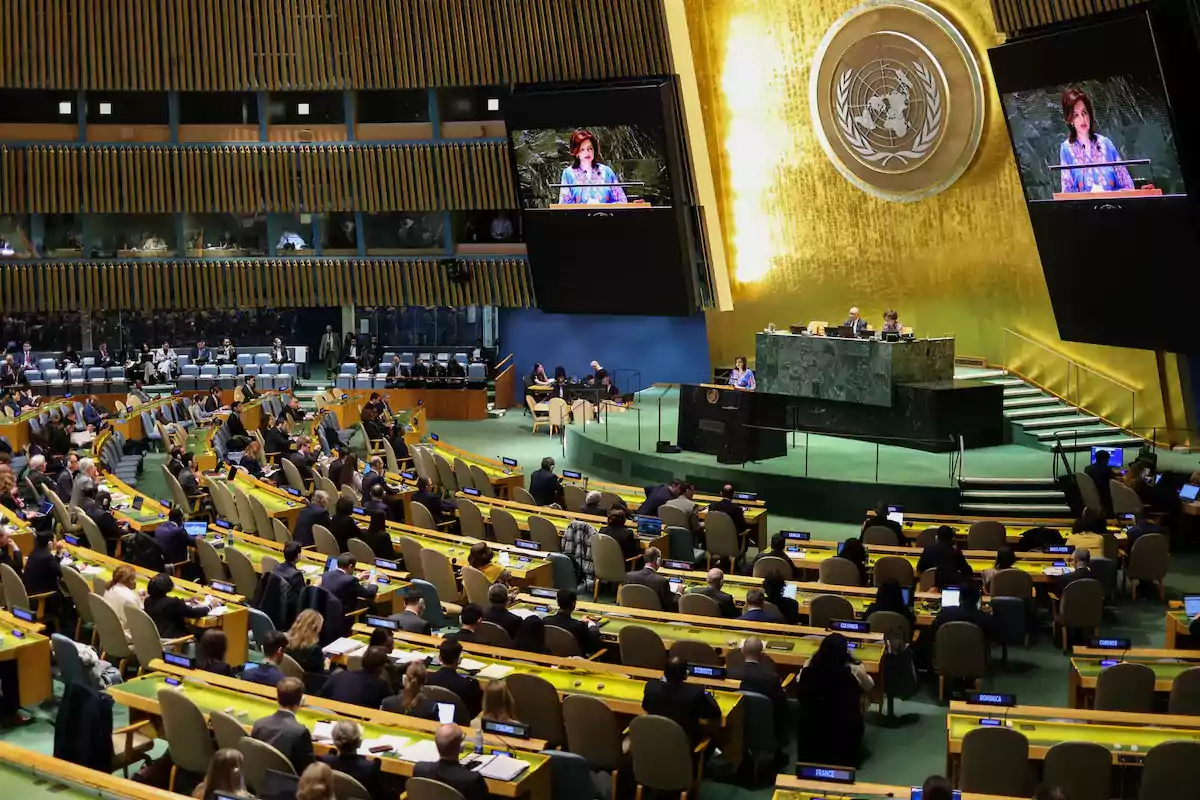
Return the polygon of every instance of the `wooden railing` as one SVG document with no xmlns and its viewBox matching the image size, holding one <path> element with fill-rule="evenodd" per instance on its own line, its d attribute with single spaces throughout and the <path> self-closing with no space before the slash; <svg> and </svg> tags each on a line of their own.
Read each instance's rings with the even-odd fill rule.
<svg viewBox="0 0 1200 800">
<path fill-rule="evenodd" d="M 242 261 L 216 261 L 212 260 L 121 262 L 88 261 L 13 263 L 0 264 L 0 294 L 5 312 L 135 309 L 200 309 L 245 307 L 364 306 L 445 306 L 490 305 L 508 307 L 532 307 L 535 299 L 526 259 L 506 258 L 456 260 L 469 266 L 470 282 L 461 284 L 450 279 L 448 265 L 437 259 L 367 259 L 273 258 Z"/>
<path fill-rule="evenodd" d="M 0 86 L 44 89 L 197 90 L 212 91 L 430 87 L 564 81 L 667 74 L 672 72 L 662 0 L 259 0 L 5 0 L 0 5 L 0 28 L 8 34 L 0 55 Z"/>
<path fill-rule="evenodd" d="M 508 209 L 518 207 L 507 142 L 490 142 L 398 145 L 251 145 L 200 147 L 148 145 L 37 145 L 26 147 L 0 146 L 0 213 L 171 213 L 175 212 L 282 213 L 360 210 L 364 212 Z"/>
<path fill-rule="evenodd" d="M 511 408 L 517 405 L 515 394 L 515 364 L 511 353 L 496 365 L 495 370 L 496 374 L 495 383 L 495 407 L 500 408 Z"/>
</svg>

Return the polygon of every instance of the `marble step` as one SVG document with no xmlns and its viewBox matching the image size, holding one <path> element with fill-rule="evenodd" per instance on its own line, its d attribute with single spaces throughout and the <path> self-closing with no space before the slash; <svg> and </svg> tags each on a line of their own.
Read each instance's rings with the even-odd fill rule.
<svg viewBox="0 0 1200 800">
<path fill-rule="evenodd" d="M 1059 405 L 1063 403 L 1059 399 L 1049 395 L 1040 395 L 1032 397 L 1022 397 L 1014 399 L 1005 398 L 1003 402 L 1003 407 L 1005 410 L 1012 409 L 1021 409 Z"/>
<path fill-rule="evenodd" d="M 1041 390 L 1031 386 L 1022 385 L 1018 386 L 1006 386 L 1003 391 L 1004 398 L 1017 397 L 1023 397 L 1038 396 L 1042 394 Z"/>
<path fill-rule="evenodd" d="M 1039 441 L 1052 441 L 1057 438 L 1061 439 L 1065 443 L 1076 438 L 1093 438 L 1097 436 L 1127 436 L 1124 432 L 1117 428 L 1106 424 L 1098 426 L 1070 427 L 1034 431 L 1034 433 Z"/>
<path fill-rule="evenodd" d="M 1013 490 L 963 490 L 960 495 L 965 499 L 984 501 L 999 500 L 1028 500 L 1032 501 L 1047 500 L 1060 500 L 1065 499 L 1064 493 L 1055 489 L 1017 489 Z"/>
<path fill-rule="evenodd" d="M 1039 418 L 1011 420 L 1021 426 L 1023 430 L 1032 432 L 1044 429 L 1055 429 L 1078 428 L 1105 425 L 1104 421 L 1096 417 L 1078 414 L 1065 414 L 1067 415 Z"/>
<path fill-rule="evenodd" d="M 1073 407 L 1063 405 L 1055 407 L 1045 406 L 1037 406 L 1026 409 L 1005 410 L 1004 414 L 1007 419 L 1014 422 L 1019 422 L 1026 420 L 1044 419 L 1075 416 L 1079 414 L 1078 410 Z"/>
<path fill-rule="evenodd" d="M 1135 437 L 1115 431 L 1114 435 L 1099 436 L 1091 438 L 1063 441 L 1063 451 L 1070 452 L 1088 451 L 1094 446 L 1133 448 L 1139 448 L 1145 444 L 1145 440 L 1139 437 Z"/>
<path fill-rule="evenodd" d="M 1007 486 L 1011 485 L 1022 486 L 1054 486 L 1054 478 L 1018 477 L 963 477 L 959 482 L 964 486 Z"/>
<path fill-rule="evenodd" d="M 964 503 L 960 505 L 962 512 L 981 515 L 1012 516 L 1024 515 L 1031 516 L 1071 516 L 1072 512 L 1069 506 L 1065 504 L 1019 504 L 971 503 Z"/>
</svg>

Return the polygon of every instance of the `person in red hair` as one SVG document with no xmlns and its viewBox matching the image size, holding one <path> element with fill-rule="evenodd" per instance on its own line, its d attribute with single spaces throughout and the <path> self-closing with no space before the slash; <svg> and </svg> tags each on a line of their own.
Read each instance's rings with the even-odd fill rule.
<svg viewBox="0 0 1200 800">
<path fill-rule="evenodd" d="M 575 131 L 570 140 L 570 149 L 574 159 L 572 164 L 562 171 L 559 204 L 595 204 L 628 202 L 622 188 L 617 184 L 619 179 L 613 170 L 600 162 L 600 148 L 598 140 L 591 132 L 582 129 Z"/>
</svg>

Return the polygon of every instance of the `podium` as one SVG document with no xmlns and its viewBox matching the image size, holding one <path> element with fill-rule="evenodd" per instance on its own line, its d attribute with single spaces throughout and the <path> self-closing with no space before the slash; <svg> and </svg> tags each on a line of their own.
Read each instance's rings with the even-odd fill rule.
<svg viewBox="0 0 1200 800">
<path fill-rule="evenodd" d="M 725 385 L 702 384 L 681 386 L 677 440 L 678 446 L 684 450 L 716 455 L 718 463 L 736 464 L 784 456 L 787 451 L 786 427 L 787 415 L 787 398 L 778 395 L 762 394 L 738 389 Z"/>
</svg>

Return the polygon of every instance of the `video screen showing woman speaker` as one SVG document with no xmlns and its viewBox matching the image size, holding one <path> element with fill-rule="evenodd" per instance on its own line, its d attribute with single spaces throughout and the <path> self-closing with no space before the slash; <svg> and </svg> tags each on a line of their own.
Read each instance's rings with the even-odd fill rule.
<svg viewBox="0 0 1200 800">
<path fill-rule="evenodd" d="M 1022 185 L 1028 202 L 1058 202 L 1076 200 L 1158 198 L 1185 194 L 1170 118 L 1161 82 L 1135 75 L 1116 75 L 1101 79 L 1093 79 L 1006 93 L 1001 97 L 1018 163 Z"/>
<path fill-rule="evenodd" d="M 636 125 L 598 125 L 589 127 L 528 129 L 510 131 L 516 162 L 521 197 L 526 209 L 568 209 L 584 206 L 608 205 L 616 207 L 667 206 L 671 205 L 671 188 L 667 171 L 657 139 Z"/>
</svg>

